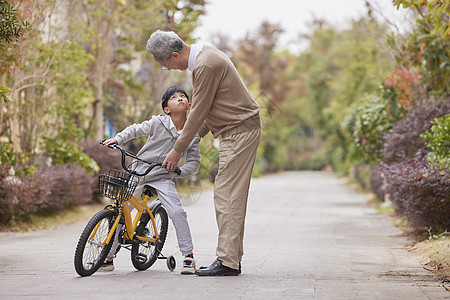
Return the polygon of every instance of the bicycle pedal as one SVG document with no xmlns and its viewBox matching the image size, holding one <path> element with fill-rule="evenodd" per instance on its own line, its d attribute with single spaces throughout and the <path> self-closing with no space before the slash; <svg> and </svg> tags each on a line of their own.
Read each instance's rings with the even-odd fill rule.
<svg viewBox="0 0 450 300">
<path fill-rule="evenodd" d="M 140 262 L 141 263 L 145 263 L 147 260 L 147 255 L 143 254 L 144 253 L 140 253 L 136 255 L 136 261 Z"/>
</svg>

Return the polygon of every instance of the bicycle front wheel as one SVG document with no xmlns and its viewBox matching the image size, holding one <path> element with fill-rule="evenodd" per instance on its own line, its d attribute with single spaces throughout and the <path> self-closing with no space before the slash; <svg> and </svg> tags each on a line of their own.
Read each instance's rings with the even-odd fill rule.
<svg viewBox="0 0 450 300">
<path fill-rule="evenodd" d="M 116 214 L 115 210 L 105 209 L 100 211 L 93 216 L 84 229 L 79 239 L 76 249 L 74 259 L 74 264 L 76 272 L 81 276 L 90 276 L 98 270 L 101 264 L 105 259 L 111 247 L 113 241 L 112 238 L 109 244 L 103 244 L 113 224 Z"/>
<path fill-rule="evenodd" d="M 152 266 L 156 260 L 159 253 L 162 249 L 166 239 L 168 228 L 168 216 L 166 211 L 163 206 L 159 206 L 153 211 L 156 227 L 156 232 L 158 232 L 159 240 L 155 243 L 140 240 L 133 243 L 131 251 L 131 260 L 134 267 L 138 270 L 145 270 Z M 149 238 L 155 238 L 155 229 L 152 221 L 149 215 L 145 213 L 141 218 L 140 222 L 136 229 L 136 235 Z"/>
</svg>

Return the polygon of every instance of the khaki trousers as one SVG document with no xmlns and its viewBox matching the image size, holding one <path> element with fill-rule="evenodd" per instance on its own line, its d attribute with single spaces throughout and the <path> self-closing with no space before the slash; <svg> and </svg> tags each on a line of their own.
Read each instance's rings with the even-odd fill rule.
<svg viewBox="0 0 450 300">
<path fill-rule="evenodd" d="M 216 215 L 216 219 L 219 231 L 218 240 L 218 245 L 216 251 L 217 258 L 222 261 L 223 265 L 237 270 L 243 255 L 243 248 L 244 228 L 249 187 L 257 150 L 260 141 L 261 129 L 258 128 L 247 132 L 233 134 L 221 140 L 219 148 L 219 167 L 214 186 L 214 200 Z"/>
</svg>

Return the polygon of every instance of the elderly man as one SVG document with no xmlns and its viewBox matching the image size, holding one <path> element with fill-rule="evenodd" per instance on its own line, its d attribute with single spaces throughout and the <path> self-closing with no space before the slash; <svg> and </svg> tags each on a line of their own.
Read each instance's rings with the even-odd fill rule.
<svg viewBox="0 0 450 300">
<path fill-rule="evenodd" d="M 192 108 L 183 130 L 176 143 L 164 161 L 163 166 L 170 172 L 176 169 L 180 158 L 197 132 L 203 138 L 210 130 L 215 138 L 221 137 L 219 149 L 219 168 L 214 187 L 214 202 L 219 233 L 216 251 L 217 258 L 210 266 L 201 268 L 194 273 L 201 276 L 238 276 L 241 272 L 241 261 L 243 254 L 244 227 L 250 181 L 261 133 L 261 125 L 258 105 L 245 86 L 232 62 L 224 53 L 213 47 L 186 44 L 177 34 L 158 30 L 152 34 L 147 42 L 146 49 L 165 70 L 184 70 L 188 69 L 192 72 L 193 90 Z"/>
</svg>

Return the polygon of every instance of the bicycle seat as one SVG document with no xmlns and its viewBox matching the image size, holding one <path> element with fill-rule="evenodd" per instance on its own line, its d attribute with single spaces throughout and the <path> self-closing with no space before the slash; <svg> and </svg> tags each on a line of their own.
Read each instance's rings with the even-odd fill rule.
<svg viewBox="0 0 450 300">
<path fill-rule="evenodd" d="M 153 187 L 149 185 L 145 185 L 143 190 L 143 194 L 148 196 L 151 197 L 157 194 L 155 188 L 153 188 Z"/>
</svg>

